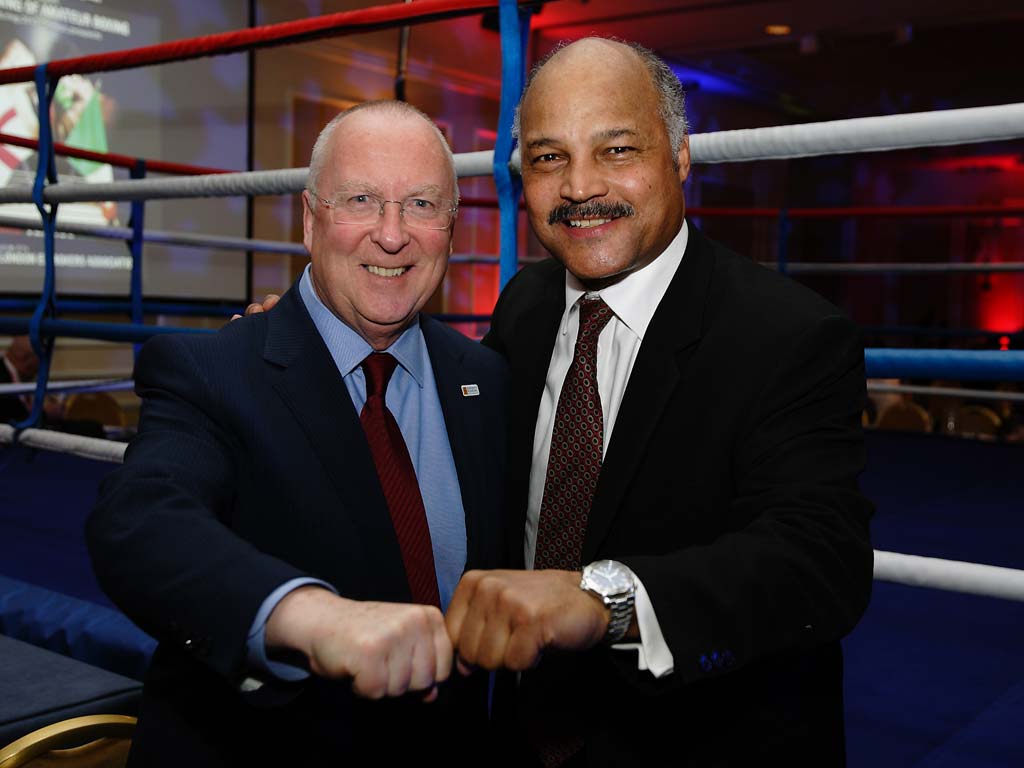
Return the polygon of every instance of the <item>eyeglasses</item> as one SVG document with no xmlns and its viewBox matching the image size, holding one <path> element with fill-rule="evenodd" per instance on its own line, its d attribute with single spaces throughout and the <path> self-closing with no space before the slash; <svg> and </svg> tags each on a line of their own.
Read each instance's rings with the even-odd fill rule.
<svg viewBox="0 0 1024 768">
<path fill-rule="evenodd" d="M 369 193 L 347 194 L 332 200 L 314 194 L 315 199 L 331 210 L 334 224 L 365 224 L 374 223 L 384 215 L 384 206 L 389 203 L 399 204 L 400 208 L 400 215 L 405 223 L 411 227 L 426 229 L 443 230 L 449 227 L 457 212 L 457 207 L 453 200 L 429 195 L 410 197 L 402 201 L 390 200 L 383 200 Z"/>
</svg>

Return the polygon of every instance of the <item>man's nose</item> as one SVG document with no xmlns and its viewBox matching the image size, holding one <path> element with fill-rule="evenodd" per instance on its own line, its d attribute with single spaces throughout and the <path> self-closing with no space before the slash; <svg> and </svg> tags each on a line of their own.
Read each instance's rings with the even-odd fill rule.
<svg viewBox="0 0 1024 768">
<path fill-rule="evenodd" d="M 566 168 L 560 190 L 560 194 L 563 199 L 574 202 L 583 202 L 593 198 L 605 196 L 609 193 L 609 187 L 604 175 L 599 167 L 594 162 L 574 159 Z"/>
<path fill-rule="evenodd" d="M 373 231 L 371 239 L 388 253 L 395 253 L 402 249 L 409 241 L 409 234 L 402 215 L 402 203 L 393 201 L 385 201 L 382 205 L 382 212 Z"/>
</svg>

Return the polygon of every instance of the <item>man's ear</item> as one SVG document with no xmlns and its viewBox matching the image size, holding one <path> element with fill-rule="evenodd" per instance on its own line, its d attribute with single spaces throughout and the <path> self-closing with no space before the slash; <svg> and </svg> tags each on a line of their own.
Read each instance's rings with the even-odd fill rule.
<svg viewBox="0 0 1024 768">
<path fill-rule="evenodd" d="M 313 200 L 308 190 L 303 190 L 302 195 L 303 203 L 303 243 L 308 253 L 311 253 L 312 239 L 312 233 L 314 222 Z"/>
<path fill-rule="evenodd" d="M 688 177 L 690 170 L 690 161 L 689 138 L 688 136 L 683 139 L 677 157 L 679 172 L 680 183 L 684 183 Z"/>
</svg>

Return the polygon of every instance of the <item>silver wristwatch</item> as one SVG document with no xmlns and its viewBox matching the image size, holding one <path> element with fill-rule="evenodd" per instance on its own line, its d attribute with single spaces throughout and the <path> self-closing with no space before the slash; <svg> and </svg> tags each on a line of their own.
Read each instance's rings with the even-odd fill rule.
<svg viewBox="0 0 1024 768">
<path fill-rule="evenodd" d="M 599 560 L 584 567 L 580 584 L 581 589 L 591 593 L 601 600 L 610 610 L 611 618 L 603 641 L 608 644 L 617 642 L 624 636 L 632 621 L 636 589 L 635 576 L 631 570 L 622 563 L 611 560 Z"/>
</svg>

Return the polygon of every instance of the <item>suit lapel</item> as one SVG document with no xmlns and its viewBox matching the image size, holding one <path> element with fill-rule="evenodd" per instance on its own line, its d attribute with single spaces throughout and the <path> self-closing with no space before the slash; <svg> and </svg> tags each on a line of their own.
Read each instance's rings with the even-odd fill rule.
<svg viewBox="0 0 1024 768">
<path fill-rule="evenodd" d="M 382 567 L 375 574 L 374 590 L 381 598 L 408 601 L 410 597 L 398 543 L 359 418 L 340 374 L 300 298 L 297 283 L 267 316 L 268 330 L 263 357 L 275 368 L 270 377 L 274 387 L 306 435 L 314 453 L 324 468 L 344 506 L 352 511 L 352 520 L 373 552 L 373 560 L 380 563 L 394 563 L 394 568 Z"/>
<path fill-rule="evenodd" d="M 464 352 L 444 336 L 445 330 L 438 321 L 425 315 L 420 315 L 420 324 L 432 368 L 458 479 L 465 517 L 467 537 L 467 568 L 483 567 L 488 509 L 494 502 L 482 487 L 481 457 L 485 456 L 485 424 L 469 410 L 474 404 L 461 395 L 461 384 L 475 383 L 464 362 Z"/>
<path fill-rule="evenodd" d="M 555 270 L 543 293 L 537 297 L 536 303 L 522 312 L 516 326 L 508 330 L 509 359 L 513 364 L 511 374 L 511 401 L 508 486 L 507 491 L 507 537 L 512 565 L 523 568 L 523 541 L 528 503 L 529 484 L 538 411 L 561 318 L 565 308 L 565 271 Z"/>
<path fill-rule="evenodd" d="M 714 261 L 709 242 L 690 224 L 686 253 L 652 319 L 633 367 L 606 454 L 588 521 L 582 554 L 584 563 L 592 561 L 619 509 L 625 493 L 641 462 L 648 444 L 670 398 L 682 382 L 687 363 L 700 338 L 703 317 Z"/>
</svg>

